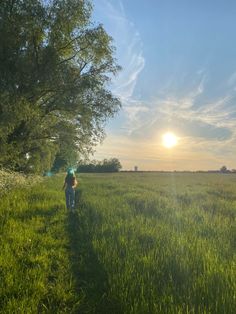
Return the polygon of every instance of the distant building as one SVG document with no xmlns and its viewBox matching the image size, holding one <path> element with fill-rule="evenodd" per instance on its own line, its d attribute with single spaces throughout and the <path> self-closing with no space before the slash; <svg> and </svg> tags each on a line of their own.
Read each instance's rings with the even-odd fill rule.
<svg viewBox="0 0 236 314">
<path fill-rule="evenodd" d="M 134 169 L 134 171 L 138 171 L 138 166 L 135 166 Z"/>
</svg>

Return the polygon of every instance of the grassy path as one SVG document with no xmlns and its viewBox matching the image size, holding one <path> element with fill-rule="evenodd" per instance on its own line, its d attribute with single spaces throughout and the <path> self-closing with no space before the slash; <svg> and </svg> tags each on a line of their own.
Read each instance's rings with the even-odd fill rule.
<svg viewBox="0 0 236 314">
<path fill-rule="evenodd" d="M 108 289 L 109 291 L 108 277 L 103 265 L 99 260 L 98 255 L 94 248 L 93 241 L 93 234 L 94 230 L 93 225 L 95 222 L 93 213 L 82 201 L 79 205 L 79 209 L 76 214 L 69 214 L 67 227 L 70 246 L 70 250 L 69 254 L 70 258 L 71 272 L 75 281 L 75 289 L 82 297 L 82 301 L 77 308 L 80 313 L 120 313 L 113 300 L 108 298 Z"/>
<path fill-rule="evenodd" d="M 61 190 L 62 178 L 47 179 L 47 180 L 31 189 L 22 189 L 13 191 L 11 195 L 7 194 L 1 199 L 0 216 L 0 313 L 7 313 L 95 313 L 99 313 L 103 306 L 101 301 L 106 291 L 106 273 L 100 264 L 92 247 L 90 234 L 91 230 L 87 215 L 81 210 L 75 214 L 71 215 L 65 210 L 64 194 Z"/>
</svg>

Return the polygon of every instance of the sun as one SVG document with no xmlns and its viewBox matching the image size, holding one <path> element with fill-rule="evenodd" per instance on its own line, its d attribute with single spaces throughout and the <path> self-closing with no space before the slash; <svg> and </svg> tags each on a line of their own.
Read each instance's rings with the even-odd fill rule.
<svg viewBox="0 0 236 314">
<path fill-rule="evenodd" d="M 167 133 L 166 133 L 162 136 L 162 140 L 163 146 L 167 148 L 171 148 L 177 145 L 178 141 L 178 139 L 176 135 L 170 132 Z"/>
</svg>

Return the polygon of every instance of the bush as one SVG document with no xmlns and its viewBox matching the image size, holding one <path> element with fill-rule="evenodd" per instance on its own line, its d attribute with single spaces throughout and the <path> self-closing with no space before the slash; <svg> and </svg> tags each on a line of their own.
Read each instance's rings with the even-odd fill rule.
<svg viewBox="0 0 236 314">
<path fill-rule="evenodd" d="M 0 171 L 0 195 L 16 187 L 29 186 L 33 184 L 37 183 L 43 179 L 39 176 L 33 175 L 25 175 L 21 173 L 15 172 L 8 170 L 3 169 L 1 170 Z"/>
</svg>

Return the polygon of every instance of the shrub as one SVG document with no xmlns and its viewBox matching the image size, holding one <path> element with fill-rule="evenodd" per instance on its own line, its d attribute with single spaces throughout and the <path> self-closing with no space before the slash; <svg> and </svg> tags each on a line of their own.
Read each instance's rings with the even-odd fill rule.
<svg viewBox="0 0 236 314">
<path fill-rule="evenodd" d="M 1 169 L 0 172 L 0 195 L 16 187 L 29 186 L 33 185 L 33 184 L 37 183 L 43 179 L 39 176 L 33 175 L 25 175 L 21 173 L 15 172 L 9 170 L 3 169 Z"/>
</svg>

